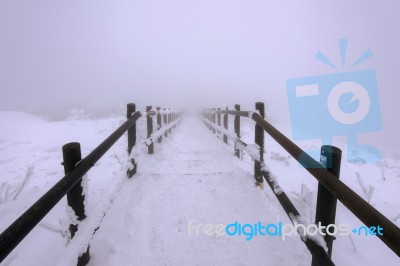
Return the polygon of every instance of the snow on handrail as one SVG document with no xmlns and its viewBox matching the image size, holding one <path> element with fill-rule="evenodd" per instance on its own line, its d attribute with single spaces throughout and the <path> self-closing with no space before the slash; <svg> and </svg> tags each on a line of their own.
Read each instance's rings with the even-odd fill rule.
<svg viewBox="0 0 400 266">
<path fill-rule="evenodd" d="M 153 143 L 168 130 L 174 127 L 180 122 L 181 118 L 178 118 L 178 119 L 171 123 L 163 126 L 155 132 L 152 133 L 150 137 L 146 138 L 143 142 L 143 144 L 145 144 L 147 146 L 151 145 Z"/>
<path fill-rule="evenodd" d="M 104 207 L 98 211 L 95 216 L 81 222 L 80 225 L 80 231 L 77 232 L 75 237 L 71 241 L 69 245 L 64 252 L 63 258 L 58 262 L 57 266 L 65 266 L 74 264 L 73 258 L 77 258 L 86 251 L 93 237 L 95 232 L 100 226 L 103 219 L 111 207 L 116 196 L 127 180 L 122 179 L 116 182 L 113 189 L 111 191 L 106 197 Z M 144 146 L 148 147 L 152 143 L 165 132 L 175 126 L 180 122 L 181 118 L 179 118 L 169 124 L 165 124 L 159 129 L 151 134 L 152 135 L 134 146 L 127 158 L 127 170 L 131 170 L 134 166 L 131 162 L 133 158 L 140 153 L 140 149 Z M 148 111 L 144 112 L 140 112 L 142 117 L 152 116 L 157 112 L 153 111 Z M 167 112 L 163 112 L 163 114 L 171 114 L 175 112 L 168 110 Z"/>
<path fill-rule="evenodd" d="M 140 112 L 135 112 L 129 119 L 118 128 L 86 157 L 80 161 L 80 162 L 73 170 L 68 173 L 50 189 L 16 220 L 6 229 L 0 234 L 0 262 L 6 258 L 11 252 L 51 210 L 82 178 L 95 164 L 109 149 L 130 127 L 136 123 L 140 116 Z"/>
<path fill-rule="evenodd" d="M 171 123 L 167 125 L 165 125 L 155 132 L 152 133 L 151 136 L 143 140 L 138 144 L 136 144 L 130 153 L 128 157 L 128 160 L 134 159 L 135 156 L 139 156 L 137 155 L 140 154 L 140 149 L 144 147 L 147 147 L 156 141 L 158 137 L 162 136 L 165 132 L 177 125 L 181 120 L 181 118 L 178 118 L 178 119 Z"/>
<path fill-rule="evenodd" d="M 213 115 L 218 113 L 231 115 L 249 117 L 269 135 L 291 155 L 334 196 L 348 209 L 368 227 L 379 225 L 384 228 L 386 234 L 376 234 L 393 252 L 400 256 L 400 228 L 396 226 L 393 222 L 386 217 L 341 181 L 333 174 L 328 171 L 321 163 L 315 160 L 289 139 L 264 119 L 258 112 L 246 111 L 220 110 L 213 108 L 213 109 L 204 111 L 203 114 L 209 114 Z M 215 124 L 211 123 L 215 128 Z M 230 136 L 231 133 L 225 135 Z M 221 128 L 217 130 L 221 131 Z"/>
<path fill-rule="evenodd" d="M 75 187 L 82 178 L 96 163 L 115 143 L 126 132 L 128 132 L 128 151 L 131 145 L 136 148 L 139 145 L 134 145 L 136 141 L 136 121 L 141 117 L 150 117 L 159 114 L 171 114 L 171 116 L 175 114 L 174 119 L 169 119 L 166 124 L 144 141 L 144 144 L 149 145 L 164 132 L 175 126 L 180 120 L 180 113 L 169 109 L 155 111 L 151 110 L 144 112 L 136 111 L 135 104 L 128 104 L 127 113 L 127 120 L 89 154 L 84 158 L 58 182 L 51 188 L 6 229 L 0 235 L 0 262 L 2 262 L 14 249 L 50 211 L 57 203 Z M 74 236 L 65 252 L 72 254 L 79 260 L 81 255 L 85 252 L 93 235 L 100 225 L 102 220 L 110 207 L 115 196 L 118 192 L 124 182 L 119 180 L 108 198 L 108 202 L 96 217 L 91 217 L 80 221 L 79 229 Z M 128 177 L 131 177 L 132 170 L 130 164 L 135 161 L 128 161 L 127 168 Z M 70 265 L 69 261 L 61 261 L 59 265 Z"/>
<path fill-rule="evenodd" d="M 385 232 L 383 235 L 377 234 L 375 235 L 379 238 L 394 252 L 400 257 L 400 230 L 395 224 L 376 209 L 345 184 L 337 178 L 319 163 L 306 153 L 258 114 L 254 113 L 251 118 L 260 126 L 291 155 L 313 176 L 348 209 L 368 227 L 379 225 L 384 228 Z"/>
<path fill-rule="evenodd" d="M 142 117 L 145 117 L 154 116 L 158 114 L 162 114 L 161 115 L 165 114 L 169 114 L 178 113 L 179 111 L 171 109 L 164 108 L 156 111 L 154 110 L 146 111 L 142 111 L 140 112 Z"/>
<path fill-rule="evenodd" d="M 213 123 L 202 117 L 203 121 L 210 126 L 221 132 L 235 143 L 236 143 L 238 148 L 245 151 L 253 161 L 258 161 L 261 167 L 261 171 L 263 176 L 286 213 L 293 224 L 297 223 L 302 225 L 307 226 L 304 220 L 287 195 L 283 190 L 279 184 L 276 176 L 272 175 L 270 171 L 263 161 L 260 160 L 259 151 L 260 147 L 255 144 L 250 145 L 246 143 L 229 131 Z M 300 232 L 301 227 L 297 227 L 300 236 L 312 255 L 323 265 L 334 265 L 326 252 L 326 244 L 325 246 L 323 236 L 318 234 L 313 236 L 301 231 Z"/>
</svg>

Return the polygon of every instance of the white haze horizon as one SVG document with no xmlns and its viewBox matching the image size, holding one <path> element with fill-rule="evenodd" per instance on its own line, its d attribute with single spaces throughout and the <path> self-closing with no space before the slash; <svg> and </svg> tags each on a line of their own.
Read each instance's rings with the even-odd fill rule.
<svg viewBox="0 0 400 266">
<path fill-rule="evenodd" d="M 44 0 L 34 1 L 0 1 L 0 111 L 13 110 L 58 117 L 65 115 L 73 108 L 80 108 L 103 115 L 124 108 L 127 103 L 134 102 L 140 109 L 147 105 L 186 108 L 206 108 L 240 103 L 245 109 L 252 109 L 256 101 L 264 101 L 271 121 L 290 126 L 290 119 L 286 88 L 286 79 L 336 73 L 344 70 L 335 70 L 314 59 L 316 53 L 321 50 L 335 65 L 340 65 L 338 39 L 349 39 L 345 71 L 369 47 L 374 55 L 353 70 L 375 69 L 377 77 L 383 129 L 378 132 L 362 134 L 361 142 L 379 147 L 386 156 L 400 157 L 399 129 L 395 112 L 400 93 L 396 89 L 400 81 L 400 75 L 396 73 L 400 58 L 400 33 L 397 28 L 400 22 L 397 12 L 400 7 L 399 1 L 318 1 L 314 0 L 296 1 L 177 1 L 128 1 L 124 0 L 110 1 L 58 1 Z"/>
</svg>

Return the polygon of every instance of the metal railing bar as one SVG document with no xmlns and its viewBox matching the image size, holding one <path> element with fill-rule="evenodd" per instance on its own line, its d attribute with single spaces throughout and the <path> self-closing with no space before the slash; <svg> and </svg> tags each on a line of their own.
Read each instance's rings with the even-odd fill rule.
<svg viewBox="0 0 400 266">
<path fill-rule="evenodd" d="M 291 221 L 294 225 L 298 220 L 302 220 L 301 215 L 290 200 L 286 193 L 282 190 L 279 184 L 275 178 L 271 176 L 268 171 L 262 170 L 261 173 L 273 192 L 280 204 Z M 324 248 L 320 245 L 308 235 L 301 236 L 299 231 L 300 238 L 305 244 L 307 248 L 313 256 L 313 257 L 319 265 L 335 265 Z M 266 165 L 261 164 L 263 169 Z M 297 224 L 302 224 L 307 225 L 303 222 Z"/>
<path fill-rule="evenodd" d="M 172 128 L 178 124 L 181 120 L 180 116 L 178 119 L 173 122 L 162 127 L 158 130 L 154 132 L 147 138 L 143 141 L 143 144 L 147 146 L 151 145 L 151 144 L 156 142 L 159 137 L 163 135 L 166 131 Z"/>
<path fill-rule="evenodd" d="M 215 113 L 225 114 L 236 115 L 244 117 L 251 117 L 251 116 L 253 112 L 249 111 L 244 111 L 228 110 L 214 110 Z"/>
<path fill-rule="evenodd" d="M 180 116 L 176 121 L 172 122 L 173 123 L 163 125 L 160 129 L 155 132 L 152 133 L 151 136 L 145 139 L 140 141 L 140 143 L 136 144 L 128 155 L 128 160 L 129 160 L 135 157 L 143 147 L 148 147 L 151 143 L 155 143 L 158 137 L 169 130 L 171 128 L 176 125 L 180 122 L 182 118 Z"/>
<path fill-rule="evenodd" d="M 0 234 L 0 262 L 4 260 L 11 252 L 29 233 L 47 214 L 74 186 L 89 170 L 128 129 L 141 117 L 141 112 L 135 112 L 130 119 L 129 119 L 117 129 L 85 158 L 81 160 L 77 166 L 72 171 L 66 175 L 40 198 L 27 210 L 5 230 Z"/>
<path fill-rule="evenodd" d="M 242 140 L 223 128 L 212 123 L 203 118 L 203 121 L 213 127 L 217 130 L 221 130 L 223 134 L 227 135 L 232 141 L 238 144 L 238 148 L 242 150 L 246 151 L 253 161 L 258 161 L 261 166 L 261 172 L 264 178 L 270 187 L 273 193 L 286 213 L 293 224 L 298 220 L 302 220 L 300 214 L 291 201 L 287 195 L 280 186 L 276 179 L 277 178 L 272 177 L 264 162 L 259 159 L 245 148 L 249 145 Z M 319 265 L 335 265 L 325 250 L 325 249 L 309 236 L 305 234 L 305 237 L 301 237 L 301 239 L 305 244 L 307 248 L 313 256 Z M 296 220 L 293 220 L 295 216 Z M 305 225 L 304 223 L 300 223 Z"/>
<path fill-rule="evenodd" d="M 245 111 L 239 111 L 246 113 L 258 124 L 276 141 L 291 155 L 329 191 L 361 221 L 369 227 L 374 226 L 381 226 L 384 230 L 384 235 L 376 234 L 396 255 L 400 256 L 400 229 L 391 221 L 387 218 L 331 173 L 325 169 L 326 168 L 316 161 L 290 140 L 255 112 Z M 226 113 L 233 115 L 240 115 L 235 112 L 230 110 Z M 211 110 L 211 112 L 218 112 L 214 110 Z"/>
<path fill-rule="evenodd" d="M 175 113 L 178 111 L 167 109 L 165 110 L 156 110 L 144 111 L 140 112 L 142 117 L 146 117 L 153 116 L 157 115 L 157 113 L 162 114 L 170 114 Z"/>
<path fill-rule="evenodd" d="M 246 147 L 249 145 L 243 141 L 231 132 L 223 128 L 218 126 L 203 118 L 202 118 L 204 122 L 217 130 L 217 129 L 220 131 L 230 139 L 236 144 L 237 144 L 239 149 L 244 150 L 252 157 L 252 156 L 248 150 L 246 150 Z M 217 137 L 219 138 L 218 134 Z"/>
<path fill-rule="evenodd" d="M 151 111 L 144 111 L 140 112 L 142 117 L 146 117 L 155 116 L 157 113 L 158 112 L 153 110 Z"/>
<path fill-rule="evenodd" d="M 311 174 L 345 206 L 368 227 L 380 225 L 384 230 L 383 235 L 377 234 L 376 236 L 382 240 L 389 248 L 399 256 L 400 256 L 400 230 L 396 225 L 368 203 L 341 181 L 323 167 L 294 143 L 256 113 L 252 113 L 252 119 L 258 124 L 276 141 L 291 155 Z"/>
</svg>

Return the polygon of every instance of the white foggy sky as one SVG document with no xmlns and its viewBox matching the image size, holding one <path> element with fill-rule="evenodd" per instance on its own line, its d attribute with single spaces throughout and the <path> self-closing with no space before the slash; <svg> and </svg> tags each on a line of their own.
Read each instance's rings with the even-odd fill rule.
<svg viewBox="0 0 400 266">
<path fill-rule="evenodd" d="M 399 94 L 397 87 L 400 82 L 398 71 L 400 39 L 398 13 L 400 5 L 397 0 L 385 1 L 322 1 L 318 0 L 290 1 L 245 0 L 218 1 L 148 0 L 144 1 L 112 0 L 61 1 L 47 0 L 0 0 L 0 110 L 50 110 L 58 106 L 84 105 L 91 109 L 107 108 L 132 102 L 144 105 L 180 106 L 184 100 L 203 107 L 239 103 L 252 107 L 254 101 L 264 101 L 272 118 L 289 124 L 289 117 L 285 83 L 289 78 L 337 72 L 314 59 L 315 53 L 320 50 L 336 63 L 340 62 L 337 39 L 349 38 L 348 62 L 352 62 L 369 47 L 375 55 L 356 69 L 376 69 L 377 75 L 384 130 L 375 136 L 376 141 L 383 138 L 396 142 L 396 149 L 400 148 L 395 139 L 399 132 L 396 119 L 392 113 L 397 110 Z"/>
</svg>

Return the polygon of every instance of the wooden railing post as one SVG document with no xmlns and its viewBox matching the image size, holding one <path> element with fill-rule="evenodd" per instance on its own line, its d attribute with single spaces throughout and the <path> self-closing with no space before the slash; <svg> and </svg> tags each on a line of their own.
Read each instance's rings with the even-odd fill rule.
<svg viewBox="0 0 400 266">
<path fill-rule="evenodd" d="M 171 116 L 171 123 L 174 123 L 175 118 L 174 117 L 174 111 L 172 111 Z M 173 130 L 175 126 L 173 126 L 172 128 Z"/>
<path fill-rule="evenodd" d="M 85 196 L 82 185 L 82 179 L 80 179 L 75 185 L 67 194 L 67 201 L 68 205 L 72 208 L 75 214 L 78 221 L 82 221 L 86 218 L 84 200 L 85 202 Z M 80 144 L 76 142 L 72 142 L 67 144 L 62 147 L 63 155 L 63 162 L 64 170 L 66 175 L 75 168 L 75 167 L 81 159 L 81 151 Z M 84 254 L 82 254 L 78 259 L 77 265 L 86 265 L 90 259 L 89 246 Z M 78 224 L 70 224 L 69 227 L 71 238 L 72 239 L 75 235 L 78 229 Z"/>
<path fill-rule="evenodd" d="M 212 122 L 212 109 L 208 110 L 208 121 L 211 122 Z M 208 125 L 208 127 L 212 132 L 212 126 L 210 125 Z"/>
<path fill-rule="evenodd" d="M 255 128 L 255 144 L 257 144 L 258 145 L 260 149 L 259 154 L 261 163 L 262 161 L 263 163 L 264 145 L 264 131 L 262 127 L 256 123 Z M 261 185 L 263 182 L 263 177 L 261 171 L 261 166 L 259 161 L 254 161 L 254 176 L 256 180 L 257 185 Z M 258 110 L 261 117 L 264 118 L 265 114 L 264 103 L 258 101 L 255 105 L 256 110 Z"/>
<path fill-rule="evenodd" d="M 130 154 L 132 150 L 136 143 L 136 122 L 135 124 L 131 126 L 128 130 L 128 154 Z M 134 103 L 131 103 L 127 104 L 127 119 L 131 118 L 131 117 L 136 111 L 136 106 Z"/>
<path fill-rule="evenodd" d="M 173 120 L 174 122 L 178 119 L 176 111 L 174 111 L 173 116 Z M 177 125 L 175 123 L 174 127 L 175 129 Z"/>
<path fill-rule="evenodd" d="M 135 146 L 136 142 L 136 123 L 134 123 L 128 130 L 127 134 L 128 136 L 128 155 L 130 155 L 134 146 Z M 137 164 L 134 159 L 135 158 L 131 158 L 130 161 L 132 165 L 132 169 L 128 169 L 127 172 L 127 177 L 130 178 L 135 174 L 136 174 L 137 168 Z M 136 106 L 134 103 L 131 103 L 127 104 L 127 119 L 130 119 L 132 116 L 136 111 Z"/>
<path fill-rule="evenodd" d="M 326 234 L 324 237 L 328 249 L 327 253 L 331 259 L 332 254 L 333 240 L 336 238 L 326 233 L 326 227 L 332 224 L 335 224 L 336 209 L 337 203 L 337 198 L 333 195 L 320 183 L 318 185 L 318 192 L 316 210 L 315 224 L 321 223 L 321 226 L 325 227 L 324 233 Z M 333 146 L 327 145 L 321 146 L 321 157 L 320 161 L 327 169 L 330 172 L 336 177 L 339 178 L 340 174 L 341 160 L 342 151 L 338 148 Z M 314 266 L 318 265 L 313 259 L 312 264 Z"/>
<path fill-rule="evenodd" d="M 168 115 L 166 113 L 166 108 L 163 108 L 164 113 L 163 116 L 163 122 L 164 126 L 168 125 Z M 168 137 L 168 131 L 167 129 L 164 133 L 164 136 L 167 137 Z"/>
<path fill-rule="evenodd" d="M 172 115 L 170 107 L 168 110 L 169 111 L 168 116 L 168 124 L 172 123 Z M 172 129 L 170 128 L 168 130 L 170 134 L 172 131 Z"/>
<path fill-rule="evenodd" d="M 217 123 L 220 128 L 221 125 L 221 113 L 219 112 L 221 109 L 222 108 L 218 108 L 217 111 L 218 111 L 217 116 Z M 218 134 L 221 134 L 220 130 L 219 132 L 218 130 Z"/>
<path fill-rule="evenodd" d="M 160 110 L 162 108 L 158 107 L 156 108 L 157 112 L 157 130 L 160 130 L 162 126 L 162 124 Z M 162 136 L 161 134 L 158 138 L 158 143 L 161 143 L 162 141 Z"/>
<path fill-rule="evenodd" d="M 147 116 L 147 137 L 149 138 L 153 132 L 153 121 L 152 116 Z M 148 154 L 153 154 L 154 152 L 154 143 L 152 142 L 148 147 Z M 152 107 L 153 106 L 147 106 L 146 109 L 146 111 L 151 111 Z"/>
<path fill-rule="evenodd" d="M 239 138 L 241 137 L 240 132 L 240 117 L 239 115 L 235 115 L 234 122 L 234 128 L 237 138 Z M 236 157 L 240 158 L 240 151 L 235 142 L 235 146 L 234 151 Z M 240 111 L 240 106 L 239 104 L 235 104 L 235 106 L 234 106 L 236 111 Z"/>
<path fill-rule="evenodd" d="M 228 114 L 224 114 L 223 119 L 224 129 L 227 130 L 228 130 Z M 223 136 L 223 140 L 225 144 L 228 144 L 228 136 L 224 134 Z M 228 110 L 228 107 L 224 108 L 227 110 Z"/>
<path fill-rule="evenodd" d="M 83 189 L 80 182 L 84 176 L 104 155 L 128 130 L 141 116 L 141 112 L 136 112 L 126 121 L 116 129 L 100 144 L 82 160 L 79 150 L 79 144 L 71 144 L 63 146 L 63 160 L 64 170 L 68 173 L 49 189 L 0 234 L 0 264 L 21 242 L 65 196 L 76 214 L 78 219 L 83 219 L 85 212 Z M 77 238 L 77 232 L 72 225 L 72 234 L 84 247 L 89 247 L 89 240 L 98 228 L 86 228 L 90 231 L 83 232 L 83 238 L 79 240 Z M 79 265 L 85 265 L 89 259 L 89 249 L 81 251 L 85 253 L 79 256 L 77 263 Z M 76 204 L 68 199 L 77 196 Z M 79 187 L 79 192 L 73 193 L 74 190 L 78 191 Z M 71 190 L 71 194 L 67 195 Z"/>
<path fill-rule="evenodd" d="M 214 126 L 216 122 L 216 115 L 214 107 L 212 110 L 212 122 Z M 214 134 L 216 134 L 216 131 L 214 127 L 212 129 Z"/>
</svg>

